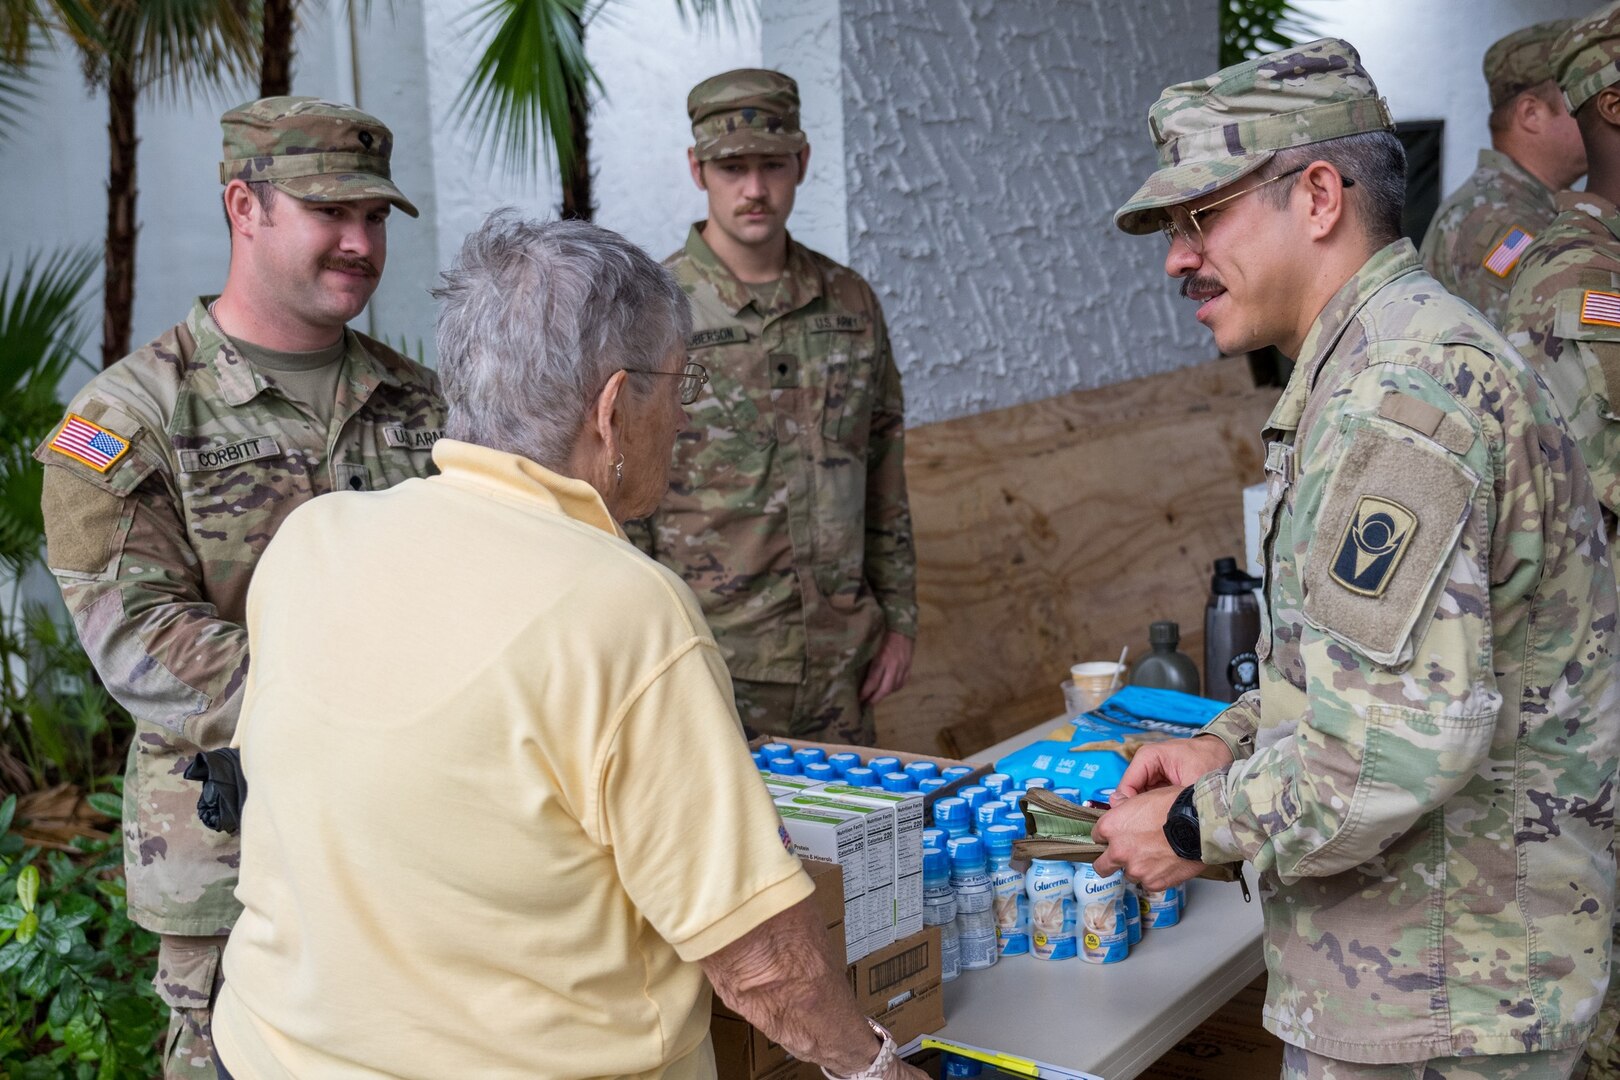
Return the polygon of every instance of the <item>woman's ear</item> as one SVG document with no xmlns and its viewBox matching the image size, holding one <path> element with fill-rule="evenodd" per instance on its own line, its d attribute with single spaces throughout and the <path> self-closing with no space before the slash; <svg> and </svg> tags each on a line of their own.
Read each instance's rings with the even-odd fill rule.
<svg viewBox="0 0 1620 1080">
<path fill-rule="evenodd" d="M 602 444 L 610 460 L 617 457 L 624 427 L 629 422 L 624 410 L 628 374 L 621 370 L 611 376 L 596 400 L 591 420 L 595 434 Z"/>
</svg>

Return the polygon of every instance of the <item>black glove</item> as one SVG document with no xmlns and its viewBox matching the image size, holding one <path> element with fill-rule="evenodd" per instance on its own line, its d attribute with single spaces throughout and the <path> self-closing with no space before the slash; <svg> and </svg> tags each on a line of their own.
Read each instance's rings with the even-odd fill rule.
<svg viewBox="0 0 1620 1080">
<path fill-rule="evenodd" d="M 247 794 L 247 782 L 241 766 L 240 751 L 228 748 L 201 752 L 188 765 L 183 775 L 187 780 L 202 781 L 203 785 L 197 804 L 198 818 L 211 830 L 235 834 L 240 829 L 241 817 Z"/>
</svg>

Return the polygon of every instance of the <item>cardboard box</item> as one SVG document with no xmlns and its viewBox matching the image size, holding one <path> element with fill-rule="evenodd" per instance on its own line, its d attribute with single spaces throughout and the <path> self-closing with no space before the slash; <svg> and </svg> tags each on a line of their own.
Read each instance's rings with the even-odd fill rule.
<svg viewBox="0 0 1620 1080">
<path fill-rule="evenodd" d="M 845 933 L 842 873 L 838 865 L 813 859 L 802 859 L 802 863 L 814 886 L 811 899 L 815 902 L 827 929 L 829 948 L 828 956 L 836 963 L 849 964 L 854 962 L 845 959 L 847 952 L 847 942 Z M 713 1015 L 742 1020 L 740 1016 L 732 1010 L 717 995 L 712 998 Z"/>
<path fill-rule="evenodd" d="M 867 899 L 869 859 L 866 850 L 866 822 L 860 815 L 826 808 L 797 807 L 778 804 L 778 812 L 792 842 L 794 852 L 802 859 L 816 859 L 837 864 L 842 870 L 843 918 L 846 937 L 846 961 L 851 963 L 871 950 L 868 943 L 872 907 Z M 891 893 L 892 884 L 884 882 Z"/>
<path fill-rule="evenodd" d="M 898 1045 L 903 1046 L 925 1034 L 937 1033 L 946 1026 L 943 988 L 936 975 L 936 981 L 920 989 L 904 1002 L 874 1018 L 890 1031 Z"/>
<path fill-rule="evenodd" d="M 848 971 L 860 1010 L 888 1028 L 901 1046 L 925 1034 L 937 1032 L 945 1026 L 944 999 L 939 962 L 940 929 L 931 926 L 849 966 Z M 785 1051 L 728 1010 L 716 999 L 714 1016 L 711 1023 L 719 1080 L 811 1080 L 822 1075 L 818 1068 L 793 1060 Z"/>
<path fill-rule="evenodd" d="M 939 927 L 927 927 L 923 931 L 900 940 L 890 946 L 867 955 L 852 966 L 852 985 L 858 1006 L 864 1014 L 876 1017 L 941 981 L 940 955 L 941 931 Z"/>
<path fill-rule="evenodd" d="M 848 800 L 824 796 L 818 790 L 784 797 L 777 800 L 778 808 L 790 807 L 811 813 L 855 816 L 863 821 L 865 830 L 866 867 L 865 952 L 888 946 L 896 940 L 896 888 L 895 813 L 892 805 L 860 800 Z"/>
<path fill-rule="evenodd" d="M 919 793 L 901 793 L 854 787 L 840 784 L 829 784 L 815 791 L 816 795 L 856 804 L 892 807 L 895 815 L 894 869 L 896 938 L 906 937 L 923 929 L 922 833 L 926 823 L 923 796 Z"/>
<path fill-rule="evenodd" d="M 711 1039 L 714 1050 L 718 1076 L 726 1080 L 753 1080 L 766 1074 L 791 1060 L 787 1051 L 743 1020 L 717 1015 L 711 1017 Z"/>
<path fill-rule="evenodd" d="M 778 788 L 782 790 L 772 795 L 786 794 L 790 791 L 797 792 L 803 792 L 813 790 L 822 786 L 822 782 L 810 780 L 802 776 L 782 775 L 761 771 L 760 774 L 768 788 Z"/>
<path fill-rule="evenodd" d="M 941 984 L 936 982 L 897 1007 L 873 1018 L 891 1032 L 898 1045 L 903 1046 L 923 1035 L 937 1033 L 946 1026 L 943 1009 L 944 996 Z M 818 1066 L 790 1058 L 786 1061 L 758 1080 L 822 1080 L 823 1074 Z M 734 1080 L 722 1065 L 719 1071 L 720 1080 Z"/>
</svg>

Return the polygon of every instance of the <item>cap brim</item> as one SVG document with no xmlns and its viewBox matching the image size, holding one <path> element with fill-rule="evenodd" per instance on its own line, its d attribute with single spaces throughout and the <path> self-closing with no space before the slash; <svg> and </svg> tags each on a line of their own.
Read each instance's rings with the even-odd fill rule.
<svg viewBox="0 0 1620 1080">
<path fill-rule="evenodd" d="M 371 198 L 384 198 L 413 218 L 419 217 L 419 211 L 390 180 L 374 174 L 364 173 L 333 173 L 270 181 L 280 190 L 297 199 L 310 202 L 345 202 Z"/>
<path fill-rule="evenodd" d="M 733 132 L 695 148 L 698 161 L 708 161 L 750 154 L 796 154 L 807 145 L 807 139 L 803 131 L 770 134 L 751 130 Z"/>
<path fill-rule="evenodd" d="M 1114 215 L 1115 224 L 1121 230 L 1134 235 L 1148 234 L 1158 229 L 1165 209 L 1215 191 L 1255 171 L 1272 159 L 1274 150 L 1202 161 L 1189 162 L 1158 169 Z"/>
</svg>

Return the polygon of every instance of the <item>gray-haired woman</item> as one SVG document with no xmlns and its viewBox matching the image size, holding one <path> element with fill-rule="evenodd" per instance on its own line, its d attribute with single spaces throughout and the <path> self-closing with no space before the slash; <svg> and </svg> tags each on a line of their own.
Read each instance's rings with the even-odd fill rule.
<svg viewBox="0 0 1620 1080">
<path fill-rule="evenodd" d="M 626 543 L 619 523 L 655 508 L 664 491 L 672 446 L 705 375 L 685 361 L 686 299 L 666 272 L 621 236 L 580 222 L 535 223 L 503 210 L 470 236 L 442 285 L 437 349 L 449 413 L 433 457 L 442 473 L 379 493 L 343 493 L 314 500 L 289 518 L 259 565 L 247 607 L 253 661 L 237 735 L 252 793 L 242 819 L 241 917 L 230 941 L 214 1027 L 220 1061 L 241 1080 L 284 1076 L 713 1077 L 708 988 L 801 1059 L 848 1076 L 921 1077 L 895 1060 L 893 1040 L 861 1016 L 828 945 L 808 876 L 783 846 L 780 821 L 742 743 L 725 667 L 693 596 L 679 578 Z M 409 442 L 411 432 L 382 430 L 379 439 Z"/>
</svg>

